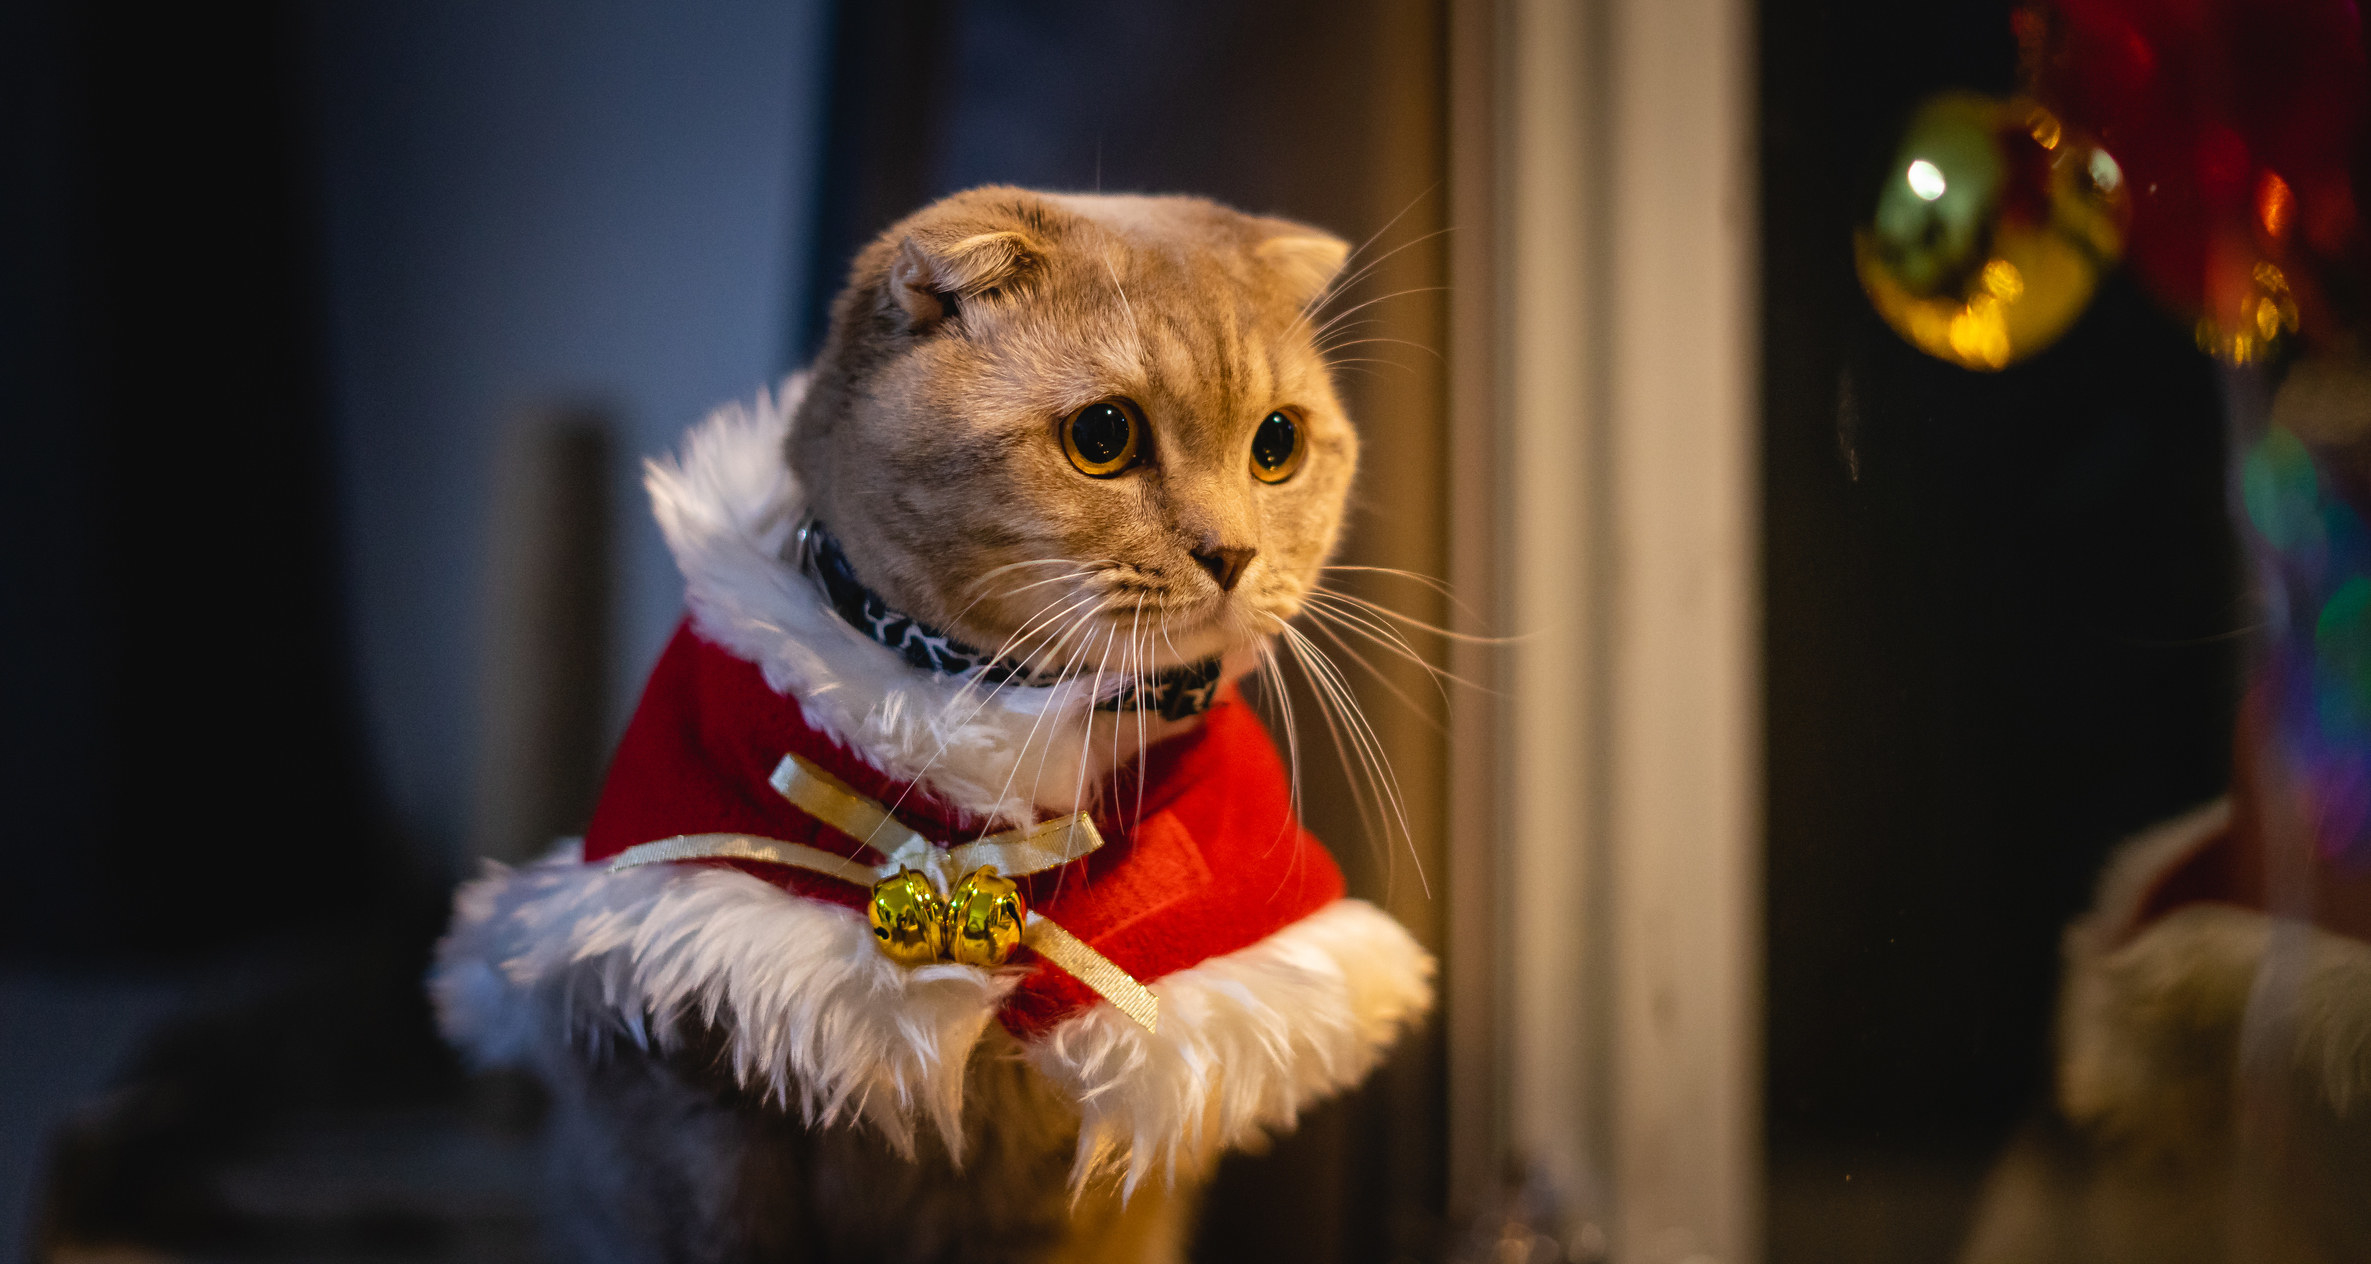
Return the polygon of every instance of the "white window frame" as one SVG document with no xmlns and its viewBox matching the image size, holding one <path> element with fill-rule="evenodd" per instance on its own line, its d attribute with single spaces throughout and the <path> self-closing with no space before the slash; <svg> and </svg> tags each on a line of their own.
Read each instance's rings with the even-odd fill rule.
<svg viewBox="0 0 2371 1264">
<path fill-rule="evenodd" d="M 1452 10 L 1453 285 L 1453 583 L 1483 599 L 1467 626 L 1517 635 L 1505 651 L 1461 650 L 1460 666 L 1497 684 L 1454 716 L 1451 954 L 1448 985 L 1452 1210 L 1475 1216 L 1501 1205 L 1508 1165 L 1532 1172 L 1568 1242 L 1624 1262 L 1750 1264 L 1761 1254 L 1761 808 L 1757 256 L 1752 10 L 1740 0 L 1461 0 Z"/>
</svg>

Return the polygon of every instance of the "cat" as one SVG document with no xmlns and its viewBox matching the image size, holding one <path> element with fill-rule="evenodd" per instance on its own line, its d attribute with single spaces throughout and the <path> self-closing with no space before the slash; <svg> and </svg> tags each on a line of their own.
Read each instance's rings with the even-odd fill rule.
<svg viewBox="0 0 2371 1264">
<path fill-rule="evenodd" d="M 1348 246 L 1318 230 L 1188 197 L 1054 195 L 994 186 L 951 196 L 891 227 L 856 258 L 816 362 L 779 394 L 717 412 L 648 477 L 656 513 L 686 578 L 688 612 L 622 741 L 587 837 L 542 863 L 466 884 L 430 980 L 444 1031 L 479 1064 L 529 1066 L 553 1088 L 554 1241 L 571 1260 L 1181 1260 L 1198 1186 L 1220 1153 L 1291 1125 L 1299 1110 L 1358 1081 L 1430 1004 L 1433 962 L 1396 922 L 1343 892 L 1339 869 L 1294 819 L 1287 771 L 1236 687 L 1290 632 L 1341 532 L 1359 442 L 1328 376 L 1314 313 L 1343 272 Z"/>
</svg>

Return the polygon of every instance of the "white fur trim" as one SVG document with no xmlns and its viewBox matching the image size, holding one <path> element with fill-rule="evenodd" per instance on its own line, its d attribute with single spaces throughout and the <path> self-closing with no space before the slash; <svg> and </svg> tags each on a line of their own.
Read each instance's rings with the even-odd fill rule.
<svg viewBox="0 0 2371 1264">
<path fill-rule="evenodd" d="M 687 583 L 687 602 L 701 634 L 761 667 L 769 686 L 798 700 L 807 721 L 898 781 L 919 780 L 937 797 L 976 816 L 1020 823 L 1069 812 L 1092 797 L 1107 772 L 1137 749 L 1194 724 L 1092 712 L 1094 675 L 1044 688 L 1003 687 L 982 706 L 982 686 L 916 671 L 897 654 L 851 629 L 834 614 L 818 588 L 783 559 L 807 500 L 786 462 L 785 442 L 806 383 L 795 376 L 776 394 L 760 393 L 752 405 L 727 404 L 689 432 L 677 457 L 648 461 L 645 482 L 654 512 Z M 1251 662 L 1231 654 L 1227 675 L 1239 675 Z"/>
<path fill-rule="evenodd" d="M 927 1117 L 953 1145 L 959 1144 L 963 1071 L 969 1052 L 1016 979 L 962 966 L 899 967 L 876 950 L 863 919 L 847 908 L 797 897 L 747 874 L 720 868 L 657 864 L 620 872 L 584 865 L 571 849 L 516 871 L 495 864 L 457 895 L 455 924 L 440 947 L 429 985 L 444 1034 L 481 1065 L 532 1065 L 541 1041 L 623 1035 L 644 1046 L 665 1047 L 688 1019 L 727 1027 L 732 1068 L 742 1085 L 800 1109 L 812 1124 L 860 1117 L 909 1152 L 917 1117 Z"/>
<path fill-rule="evenodd" d="M 1394 919 L 1364 901 L 1343 899 L 1245 949 L 1208 960 L 1152 984 L 1161 1004 L 1158 1032 L 1147 1032 L 1112 1006 L 1099 1003 L 1029 1046 L 1030 1061 L 1081 1105 L 1081 1137 L 1073 1185 L 1106 1171 L 1121 1175 L 1123 1191 L 1132 1191 L 1150 1173 L 1198 1172 L 1222 1152 L 1294 1124 L 1301 1110 L 1363 1080 L 1401 1031 L 1430 1009 L 1433 960 Z"/>
<path fill-rule="evenodd" d="M 957 1146 L 966 1060 L 1019 975 L 952 965 L 902 969 L 875 951 L 861 919 L 848 909 L 803 899 L 733 869 L 659 865 L 616 873 L 579 863 L 571 850 L 519 871 L 496 866 L 460 892 L 454 929 L 440 947 L 430 984 L 443 1032 L 479 1064 L 532 1064 L 543 1040 L 619 1035 L 662 1048 L 685 1019 L 718 1023 L 728 1034 L 731 1064 L 742 1085 L 798 1107 L 811 1123 L 861 1118 L 903 1150 L 924 1120 Z M 1161 1004 L 1160 1032 L 1148 1034 L 1111 1006 L 1099 1003 L 1026 1046 L 1029 1061 L 1078 1105 L 1082 1126 L 1073 1183 L 1112 1171 L 1132 1190 L 1147 1174 L 1198 1170 L 1222 1150 L 1292 1124 L 1301 1110 L 1365 1077 L 1401 1030 L 1429 1008 L 1432 960 L 1394 920 L 1366 903 L 1343 899 L 1252 946 L 1154 981 Z"/>
<path fill-rule="evenodd" d="M 2222 1135 L 2244 1021 L 2260 989 L 2279 923 L 2261 911 L 2210 901 L 2176 908 L 2146 926 L 2136 925 L 2143 901 L 2165 875 L 2230 826 L 2230 804 L 2219 800 L 2153 828 L 2121 846 L 2108 863 L 2093 912 L 2072 924 L 2065 935 L 2066 978 L 2060 1001 L 2058 1090 L 2068 1116 L 2124 1135 L 2176 1142 Z M 2345 1117 L 2371 1099 L 2371 943 L 2292 922 L 2286 944 L 2291 1065 L 2332 1112 Z"/>
</svg>

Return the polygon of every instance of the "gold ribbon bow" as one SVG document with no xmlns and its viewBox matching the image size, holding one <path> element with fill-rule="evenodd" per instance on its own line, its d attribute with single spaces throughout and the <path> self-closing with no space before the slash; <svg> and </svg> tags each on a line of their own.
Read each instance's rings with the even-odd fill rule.
<svg viewBox="0 0 2371 1264">
<path fill-rule="evenodd" d="M 937 847 L 834 776 L 794 753 L 785 755 L 769 780 L 774 789 L 804 814 L 888 856 L 886 864 L 873 866 L 805 844 L 734 833 L 681 835 L 631 847 L 611 859 L 611 873 L 654 863 L 708 859 L 741 859 L 786 865 L 873 889 L 871 918 L 884 953 L 906 963 L 950 959 L 970 964 L 998 964 L 1010 943 L 1002 940 L 997 927 L 1019 921 L 1017 940 L 1079 980 L 1150 1032 L 1157 1029 L 1158 999 L 1126 971 L 1040 913 L 1025 908 L 1009 879 L 1066 865 L 1102 847 L 1104 840 L 1085 812 L 946 848 Z"/>
</svg>

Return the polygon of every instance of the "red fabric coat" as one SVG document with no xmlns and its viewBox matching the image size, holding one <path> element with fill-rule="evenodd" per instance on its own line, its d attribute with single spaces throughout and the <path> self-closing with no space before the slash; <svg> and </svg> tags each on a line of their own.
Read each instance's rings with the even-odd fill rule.
<svg viewBox="0 0 2371 1264">
<path fill-rule="evenodd" d="M 1144 983 L 1259 941 L 1343 896 L 1344 880 L 1328 852 L 1294 820 L 1286 773 L 1262 724 L 1231 688 L 1195 732 L 1155 745 L 1143 762 L 1142 817 L 1134 779 L 1114 783 L 1094 814 L 1106 846 L 1074 864 L 1021 879 L 1030 905 Z M 586 863 L 604 863 L 629 847 L 678 835 L 730 832 L 803 843 L 878 865 L 885 857 L 805 815 L 774 792 L 767 779 L 785 754 L 794 751 L 880 803 L 926 838 L 943 845 L 967 841 L 1001 824 L 972 819 L 887 777 L 806 722 L 796 701 L 772 690 L 756 666 L 701 638 L 686 621 L 659 660 L 615 756 L 584 843 Z M 1013 960 L 1031 971 L 1001 1012 L 1002 1021 L 1018 1035 L 1037 1035 L 1100 999 L 1076 979 L 1023 949 Z M 725 862 L 804 897 L 864 909 L 869 892 L 844 882 L 783 865 Z"/>
</svg>

